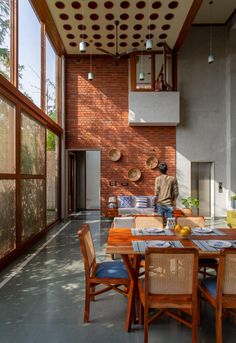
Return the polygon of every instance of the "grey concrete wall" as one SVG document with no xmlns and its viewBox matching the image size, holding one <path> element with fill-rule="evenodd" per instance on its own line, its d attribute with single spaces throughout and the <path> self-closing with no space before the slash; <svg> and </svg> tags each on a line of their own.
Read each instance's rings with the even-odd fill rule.
<svg viewBox="0 0 236 343">
<path fill-rule="evenodd" d="M 227 26 L 213 27 L 213 53 L 215 60 L 213 64 L 208 64 L 207 60 L 209 52 L 210 27 L 195 27 L 191 28 L 187 38 L 178 56 L 178 89 L 180 92 L 180 123 L 177 127 L 177 176 L 179 181 L 180 191 L 180 198 L 190 195 L 191 173 L 190 169 L 191 161 L 202 162 L 214 162 L 214 207 L 216 216 L 224 216 L 229 205 L 229 195 L 231 190 L 235 188 L 235 158 L 233 158 L 235 143 L 236 119 L 235 113 L 236 107 L 236 79 L 235 74 L 236 68 L 235 49 L 235 33 L 229 32 Z M 223 185 L 223 192 L 219 194 L 218 185 L 221 181 Z"/>
<path fill-rule="evenodd" d="M 179 122 L 179 92 L 129 92 L 129 125 L 138 125 L 140 126 L 145 125 L 156 126 L 154 125 L 162 126 L 176 126 Z"/>
</svg>

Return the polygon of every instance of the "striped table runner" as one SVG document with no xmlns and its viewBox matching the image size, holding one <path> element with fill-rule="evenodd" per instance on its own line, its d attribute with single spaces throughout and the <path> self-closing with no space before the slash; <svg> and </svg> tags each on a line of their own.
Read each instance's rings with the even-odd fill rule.
<svg viewBox="0 0 236 343">
<path fill-rule="evenodd" d="M 153 241 L 132 241 L 133 250 L 137 252 L 145 252 L 145 250 L 148 246 L 148 243 L 151 243 L 153 248 L 154 246 L 155 248 L 155 242 L 156 244 L 160 243 L 160 241 L 156 241 L 152 240 Z M 168 242 L 170 245 L 170 247 L 183 248 L 183 246 L 181 242 L 179 241 L 165 241 Z M 156 246 L 159 248 L 160 248 L 160 246 Z"/>
<path fill-rule="evenodd" d="M 163 229 L 163 231 L 159 232 L 152 232 L 146 231 L 149 229 L 150 231 L 150 228 L 131 228 L 131 234 L 134 236 L 153 236 L 153 235 L 157 236 L 170 235 L 168 236 L 174 235 L 174 232 L 168 229 Z M 154 227 L 153 229 L 155 229 Z"/>
<path fill-rule="evenodd" d="M 213 252 L 218 251 L 223 248 L 217 248 L 213 247 L 208 244 L 211 241 L 209 240 L 192 240 L 192 242 L 196 244 L 202 251 L 206 251 Z M 236 248 L 236 241 L 229 240 L 228 243 L 229 241 L 232 245 L 232 247 Z"/>
</svg>

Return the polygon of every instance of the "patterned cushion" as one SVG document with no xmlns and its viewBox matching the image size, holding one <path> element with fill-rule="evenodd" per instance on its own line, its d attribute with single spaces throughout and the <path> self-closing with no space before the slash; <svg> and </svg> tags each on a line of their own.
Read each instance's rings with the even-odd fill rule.
<svg viewBox="0 0 236 343">
<path fill-rule="evenodd" d="M 132 196 L 121 196 L 119 197 L 120 207 L 123 208 L 131 208 L 132 206 Z"/>
<path fill-rule="evenodd" d="M 135 197 L 136 201 L 136 208 L 147 208 L 147 197 L 145 196 L 137 196 Z"/>
</svg>

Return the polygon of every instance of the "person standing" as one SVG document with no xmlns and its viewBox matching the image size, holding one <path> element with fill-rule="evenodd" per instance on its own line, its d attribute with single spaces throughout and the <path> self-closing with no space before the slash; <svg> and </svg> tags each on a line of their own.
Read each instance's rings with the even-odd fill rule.
<svg viewBox="0 0 236 343">
<path fill-rule="evenodd" d="M 173 217 L 174 207 L 179 193 L 177 180 L 175 177 L 167 175 L 167 173 L 168 167 L 166 163 L 161 163 L 158 165 L 159 171 L 160 169 L 161 175 L 155 178 L 155 194 L 157 198 L 156 199 L 156 207 L 157 213 L 161 215 L 165 221 L 166 217 L 167 218 Z"/>
</svg>

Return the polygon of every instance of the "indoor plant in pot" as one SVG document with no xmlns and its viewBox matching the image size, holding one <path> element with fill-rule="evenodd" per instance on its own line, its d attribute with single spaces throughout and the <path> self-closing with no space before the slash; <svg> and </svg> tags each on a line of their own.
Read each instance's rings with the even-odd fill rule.
<svg viewBox="0 0 236 343">
<path fill-rule="evenodd" d="M 191 197 L 191 196 L 187 198 L 183 198 L 182 197 L 181 202 L 185 207 L 186 208 L 180 210 L 184 213 L 184 215 L 190 216 L 189 215 L 191 216 L 192 214 L 192 208 L 199 208 L 199 199 L 194 197 Z"/>
</svg>

